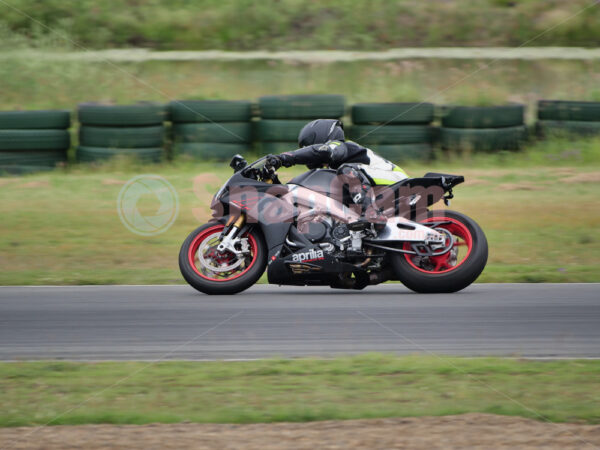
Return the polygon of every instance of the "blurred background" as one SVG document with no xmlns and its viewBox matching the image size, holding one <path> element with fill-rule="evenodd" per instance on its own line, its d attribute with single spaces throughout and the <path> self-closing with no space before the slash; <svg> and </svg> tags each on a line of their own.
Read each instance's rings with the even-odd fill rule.
<svg viewBox="0 0 600 450">
<path fill-rule="evenodd" d="M 296 132 L 312 117 L 341 117 L 350 137 L 402 165 L 414 177 L 430 170 L 462 172 L 468 181 L 458 189 L 453 207 L 476 217 L 488 234 L 491 247 L 490 262 L 480 281 L 596 281 L 600 245 L 594 231 L 599 223 L 597 191 L 600 180 L 600 34 L 598 5 L 585 0 L 563 1 L 452 0 L 418 1 L 216 1 L 116 0 L 111 2 L 14 0 L 0 3 L 0 168 L 0 212 L 3 218 L 0 239 L 0 284 L 180 283 L 176 260 L 178 246 L 188 232 L 209 217 L 209 199 L 231 172 L 226 161 L 237 152 L 249 158 L 294 149 Z M 176 222 L 166 233 L 151 237 L 135 236 L 120 223 L 115 201 L 126 180 L 143 173 L 159 173 L 177 188 L 181 205 Z M 156 197 L 141 198 L 138 207 L 150 216 L 160 207 Z M 290 177 L 303 169 L 287 170 Z M 368 105 L 393 102 L 403 105 Z"/>
</svg>

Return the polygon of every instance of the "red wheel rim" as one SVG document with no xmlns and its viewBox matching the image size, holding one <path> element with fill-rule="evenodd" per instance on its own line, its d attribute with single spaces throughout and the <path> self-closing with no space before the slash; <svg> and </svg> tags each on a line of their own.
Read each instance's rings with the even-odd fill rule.
<svg viewBox="0 0 600 450">
<path fill-rule="evenodd" d="M 188 260 L 191 267 L 195 273 L 203 278 L 211 281 L 222 282 L 230 281 L 240 277 L 249 271 L 253 266 L 257 259 L 257 245 L 256 240 L 252 234 L 247 234 L 248 241 L 250 249 L 250 255 L 245 262 L 243 266 L 227 272 L 213 272 L 211 276 L 199 270 L 196 256 L 199 248 L 205 240 L 212 237 L 216 234 L 220 234 L 224 228 L 224 225 L 215 225 L 204 230 L 197 235 L 192 242 L 189 248 L 188 255 Z M 223 262 L 228 256 L 227 254 L 221 255 L 209 255 L 218 261 L 216 262 L 222 262 L 217 258 L 223 258 Z M 215 251 L 213 248 L 209 250 Z"/>
<path fill-rule="evenodd" d="M 406 261 L 415 269 L 428 274 L 441 274 L 451 272 L 461 266 L 469 258 L 473 244 L 473 239 L 471 233 L 465 224 L 455 219 L 448 217 L 431 217 L 420 223 L 445 222 L 435 228 L 444 228 L 453 235 L 455 240 L 453 247 L 447 252 L 442 255 L 429 257 L 421 257 L 409 254 L 405 254 Z M 411 250 L 410 243 L 405 243 L 404 250 Z M 467 250 L 461 251 L 463 247 Z"/>
</svg>

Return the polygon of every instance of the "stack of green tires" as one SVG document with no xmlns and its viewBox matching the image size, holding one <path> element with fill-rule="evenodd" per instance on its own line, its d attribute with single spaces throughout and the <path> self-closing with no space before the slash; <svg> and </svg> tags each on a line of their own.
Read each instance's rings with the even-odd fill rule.
<svg viewBox="0 0 600 450">
<path fill-rule="evenodd" d="M 434 117 L 434 105 L 429 103 L 363 103 L 352 106 L 352 120 L 353 124 L 349 134 L 351 139 L 362 145 L 371 149 L 388 160 L 395 162 L 402 162 L 408 160 L 426 160 L 432 158 L 432 143 L 434 135 L 434 130 L 430 125 Z"/>
<path fill-rule="evenodd" d="M 171 119 L 173 124 L 172 129 L 175 155 L 184 155 L 199 160 L 229 160 L 233 155 L 246 153 L 250 148 L 252 140 L 252 128 L 251 124 L 252 112 L 252 105 L 250 101 L 201 100 L 191 100 L 187 101 L 172 101 L 169 106 Z"/>
<path fill-rule="evenodd" d="M 600 102 L 566 101 L 542 100 L 538 102 L 538 121 L 536 125 L 538 134 L 543 137 L 562 136 L 570 137 L 573 136 L 596 136 L 600 135 Z"/>
<path fill-rule="evenodd" d="M 256 124 L 256 137 L 260 144 L 260 151 L 264 154 L 276 154 L 296 149 L 298 145 L 298 135 L 300 131 L 309 121 L 320 118 L 339 119 L 345 114 L 345 97 L 340 95 L 289 95 L 287 96 L 266 96 L 260 97 L 258 103 L 260 119 Z"/>
<path fill-rule="evenodd" d="M 0 111 L 0 174 L 22 174 L 51 169 L 67 161 L 67 151 L 70 146 L 70 136 L 68 130 L 70 126 L 70 111 Z"/>
<path fill-rule="evenodd" d="M 79 146 L 77 150 L 77 159 L 81 162 L 99 162 L 118 156 L 132 157 L 144 162 L 158 162 L 163 159 L 165 152 L 164 146 L 166 110 L 165 105 L 147 102 L 142 102 L 134 105 L 105 105 L 94 103 L 80 104 L 78 108 L 78 119 L 80 123 L 79 136 Z"/>
<path fill-rule="evenodd" d="M 477 107 L 461 106 L 450 106 L 446 107 L 442 117 L 442 126 L 440 130 L 440 139 L 442 148 L 449 150 L 463 150 L 479 152 L 490 152 L 502 150 L 516 150 L 521 148 L 528 135 L 524 119 L 525 106 L 520 104 L 511 104 L 509 105 Z"/>
</svg>

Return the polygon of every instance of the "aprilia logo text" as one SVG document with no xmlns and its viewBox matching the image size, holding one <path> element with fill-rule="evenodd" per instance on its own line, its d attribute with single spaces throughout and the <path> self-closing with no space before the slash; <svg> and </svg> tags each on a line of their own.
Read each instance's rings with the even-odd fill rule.
<svg viewBox="0 0 600 450">
<path fill-rule="evenodd" d="M 324 254 L 323 250 L 310 249 L 308 252 L 301 253 L 297 253 L 292 255 L 292 260 L 295 262 L 299 262 L 316 260 L 324 258 Z"/>
</svg>

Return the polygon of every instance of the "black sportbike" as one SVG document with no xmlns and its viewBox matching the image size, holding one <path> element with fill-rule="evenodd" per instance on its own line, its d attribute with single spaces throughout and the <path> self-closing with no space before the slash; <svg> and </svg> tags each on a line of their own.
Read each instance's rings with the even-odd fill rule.
<svg viewBox="0 0 600 450">
<path fill-rule="evenodd" d="M 484 269 L 488 255 L 488 244 L 484 233 L 475 221 L 461 213 L 445 209 L 431 210 L 431 206 L 442 199 L 448 206 L 453 187 L 465 180 L 462 176 L 436 173 L 428 173 L 419 178 L 410 178 L 389 186 L 376 186 L 372 193 L 373 203 L 388 220 L 384 223 L 370 223 L 359 205 L 354 205 L 349 199 L 348 188 L 331 169 L 312 169 L 282 185 L 269 159 L 265 157 L 249 164 L 237 154 L 230 163 L 235 173 L 214 196 L 211 206 L 213 218 L 192 232 L 184 242 L 180 250 L 179 263 L 182 275 L 191 286 L 206 294 L 233 294 L 243 291 L 257 282 L 266 269 L 269 283 L 281 285 L 317 285 L 348 289 L 361 289 L 390 280 L 397 280 L 416 292 L 427 293 L 459 291 L 474 282 Z"/>
</svg>

